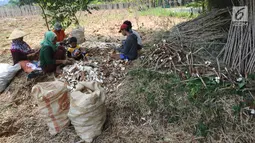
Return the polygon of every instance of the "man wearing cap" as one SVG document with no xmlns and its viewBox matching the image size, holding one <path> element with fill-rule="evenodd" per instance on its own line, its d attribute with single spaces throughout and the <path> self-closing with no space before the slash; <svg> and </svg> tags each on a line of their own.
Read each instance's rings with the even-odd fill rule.
<svg viewBox="0 0 255 143">
<path fill-rule="evenodd" d="M 142 48 L 142 40 L 140 35 L 139 34 L 139 33 L 132 29 L 132 23 L 130 21 L 126 20 L 126 21 L 123 22 L 125 23 L 122 23 L 128 25 L 128 29 L 134 34 L 136 35 L 137 39 L 138 46 L 138 50 L 141 50 Z"/>
<path fill-rule="evenodd" d="M 36 60 L 38 59 L 39 51 L 35 51 L 31 49 L 29 45 L 25 42 L 23 41 L 23 37 L 27 35 L 29 35 L 23 31 L 19 30 L 20 29 L 15 29 L 11 34 L 9 37 L 9 40 L 12 40 L 11 47 L 11 49 L 10 49 L 13 59 L 13 63 L 15 64 L 21 61 L 30 59 L 31 60 Z"/>
<path fill-rule="evenodd" d="M 62 25 L 58 22 L 56 22 L 54 26 L 54 31 L 53 31 L 57 36 L 57 42 L 62 42 L 66 37 L 65 31 L 63 30 Z"/>
<path fill-rule="evenodd" d="M 121 53 L 120 55 L 114 56 L 113 57 L 124 60 L 133 60 L 137 58 L 137 47 L 138 49 L 137 39 L 136 35 L 131 32 L 128 27 L 128 25 L 124 24 L 122 24 L 120 28 L 120 31 L 118 32 L 122 33 L 123 36 L 127 36 L 127 37 L 123 45 L 122 46 L 122 47 L 115 49 Z"/>
</svg>

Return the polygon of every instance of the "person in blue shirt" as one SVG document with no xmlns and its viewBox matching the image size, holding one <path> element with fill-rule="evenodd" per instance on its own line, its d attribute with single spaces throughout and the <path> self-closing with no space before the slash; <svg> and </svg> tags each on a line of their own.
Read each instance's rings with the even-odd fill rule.
<svg viewBox="0 0 255 143">
<path fill-rule="evenodd" d="M 137 39 L 138 46 L 138 50 L 141 50 L 142 48 L 142 39 L 139 33 L 136 31 L 132 29 L 132 23 L 130 21 L 126 20 L 126 21 L 123 22 L 125 23 L 122 23 L 128 25 L 128 29 L 134 34 L 136 35 Z"/>
<path fill-rule="evenodd" d="M 129 28 L 127 24 L 122 24 L 120 28 L 120 29 L 119 33 L 122 33 L 123 36 L 127 36 L 126 40 L 125 41 L 121 47 L 120 48 L 116 48 L 117 51 L 121 53 L 120 54 L 114 55 L 113 58 L 125 60 L 134 60 L 136 59 L 138 55 L 138 51 L 137 51 L 138 49 L 137 36 L 133 33 L 132 32 Z"/>
</svg>

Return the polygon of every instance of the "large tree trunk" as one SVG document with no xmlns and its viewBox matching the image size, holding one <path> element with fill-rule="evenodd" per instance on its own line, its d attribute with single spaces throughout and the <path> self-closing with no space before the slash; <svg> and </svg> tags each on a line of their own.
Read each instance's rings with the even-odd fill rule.
<svg viewBox="0 0 255 143">
<path fill-rule="evenodd" d="M 218 8 L 223 8 L 230 7 L 234 5 L 238 5 L 239 1 L 238 3 L 239 0 L 207 0 L 208 2 L 208 7 L 209 9 Z"/>
</svg>

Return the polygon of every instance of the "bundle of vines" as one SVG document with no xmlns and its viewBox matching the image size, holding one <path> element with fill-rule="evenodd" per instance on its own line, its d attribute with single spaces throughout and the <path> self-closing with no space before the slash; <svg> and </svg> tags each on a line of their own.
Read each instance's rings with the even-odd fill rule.
<svg viewBox="0 0 255 143">
<path fill-rule="evenodd" d="M 150 49 L 149 53 L 147 55 L 144 60 L 144 66 L 147 68 L 151 68 L 163 70 L 178 70 L 177 65 L 175 64 L 193 65 L 194 63 L 199 64 L 205 64 L 205 61 L 213 59 L 215 60 L 215 58 L 219 53 L 220 50 L 216 51 L 209 51 L 207 46 L 211 47 L 213 43 L 224 42 L 227 38 L 227 28 L 224 28 L 229 26 L 230 22 L 229 13 L 228 9 L 221 9 L 215 10 L 201 15 L 193 20 L 189 21 L 179 24 L 172 28 L 168 35 L 158 44 L 155 45 L 155 48 Z M 216 52 L 215 57 L 212 56 L 212 52 Z M 225 44 L 221 44 L 220 46 L 221 50 L 224 45 Z M 200 51 L 208 51 L 205 54 Z M 209 53 L 212 57 L 208 56 Z"/>
<path fill-rule="evenodd" d="M 249 0 L 241 0 L 239 5 L 247 6 L 248 8 L 248 23 L 244 25 L 238 25 L 234 22 L 232 22 L 230 27 L 227 44 L 225 46 L 222 52 L 223 52 L 223 60 L 227 65 L 230 68 L 235 69 L 239 71 L 239 73 L 244 75 L 246 74 L 253 73 L 255 69 L 255 17 L 254 19 L 255 11 L 255 1 Z"/>
<path fill-rule="evenodd" d="M 180 44 L 182 48 L 186 48 L 190 46 L 188 45 L 200 43 L 216 42 L 224 42 L 227 38 L 227 34 L 230 22 L 231 21 L 229 11 L 228 9 L 220 9 L 218 10 L 213 10 L 207 13 L 203 14 L 192 20 L 182 23 L 179 24 L 172 28 L 169 34 L 170 35 L 166 35 L 166 39 L 170 42 L 176 42 Z"/>
</svg>

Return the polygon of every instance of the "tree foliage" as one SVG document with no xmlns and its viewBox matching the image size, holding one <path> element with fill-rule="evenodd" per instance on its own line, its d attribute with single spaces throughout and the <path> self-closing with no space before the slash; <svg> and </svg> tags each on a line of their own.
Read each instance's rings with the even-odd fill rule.
<svg viewBox="0 0 255 143">
<path fill-rule="evenodd" d="M 18 5 L 19 4 L 19 0 L 9 0 L 8 5 Z"/>
<path fill-rule="evenodd" d="M 238 5 L 239 4 L 238 0 L 195 0 L 195 1 L 188 4 L 186 5 L 189 7 L 202 7 L 203 11 L 210 10 L 217 8 L 222 9 L 220 8 L 225 8 L 230 7 L 234 5 Z"/>
<path fill-rule="evenodd" d="M 239 5 L 239 0 L 207 0 L 208 2 L 208 7 L 209 9 L 218 8 L 223 8 L 230 7 L 234 5 Z"/>
<path fill-rule="evenodd" d="M 51 24 L 49 25 L 53 26 L 55 22 L 60 22 L 64 28 L 65 28 L 69 26 L 73 23 L 75 24 L 79 24 L 78 18 L 76 17 L 76 13 L 80 10 L 85 10 L 89 12 L 88 5 L 92 0 L 20 0 L 19 3 L 20 7 L 22 5 L 30 5 L 34 4 L 40 6 L 41 10 L 42 8 L 43 17 L 46 21 L 47 26 L 49 30 L 49 28 L 48 24 Z"/>
</svg>

